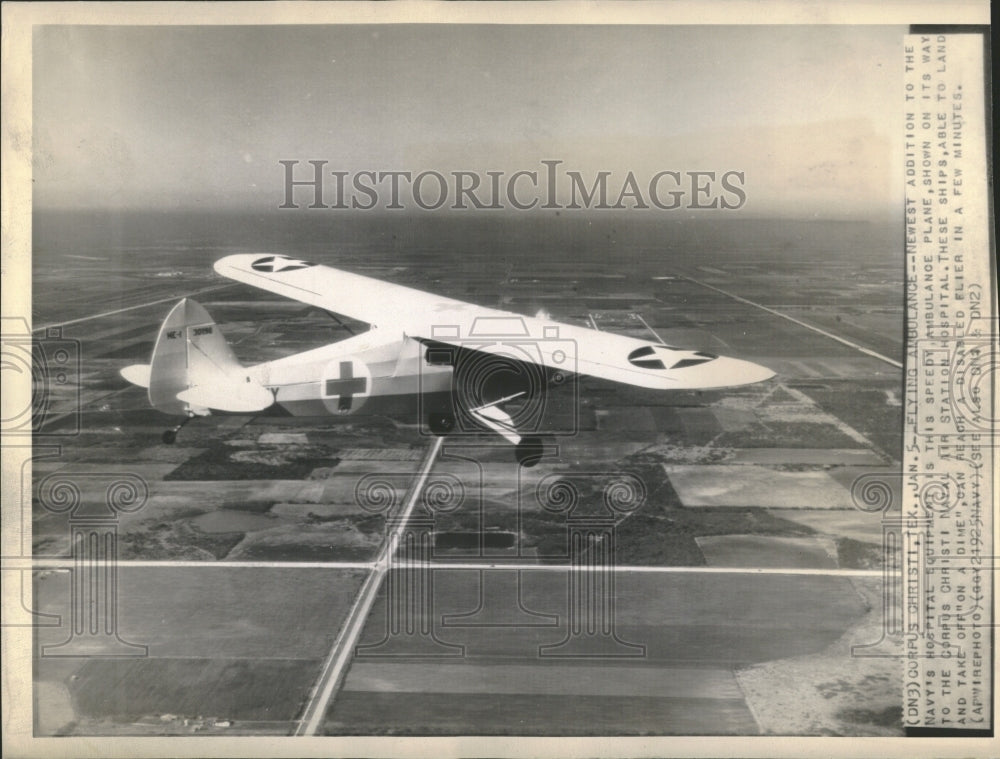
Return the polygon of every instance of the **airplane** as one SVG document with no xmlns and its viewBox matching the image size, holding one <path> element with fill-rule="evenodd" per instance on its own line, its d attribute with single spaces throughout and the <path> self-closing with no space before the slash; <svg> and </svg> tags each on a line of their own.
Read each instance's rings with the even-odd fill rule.
<svg viewBox="0 0 1000 759">
<path fill-rule="evenodd" d="M 165 414 L 186 417 L 181 424 L 163 433 L 164 443 L 173 443 L 181 427 L 191 419 L 219 412 L 250 414 L 277 412 L 297 416 L 338 416 L 383 413 L 397 405 L 411 406 L 415 398 L 432 434 L 446 435 L 458 429 L 485 429 L 500 435 L 514 447 L 516 460 L 525 467 L 539 463 L 546 448 L 530 423 L 549 390 L 583 375 L 659 391 L 723 388 L 757 383 L 775 376 L 771 370 L 747 361 L 553 321 L 544 314 L 532 317 L 472 304 L 283 255 L 235 254 L 216 261 L 214 271 L 223 276 L 319 308 L 337 320 L 337 314 L 369 324 L 368 330 L 325 346 L 251 366 L 241 365 L 206 309 L 188 297 L 175 304 L 160 328 L 149 364 L 130 365 L 120 371 L 125 380 L 147 389 L 150 405 Z"/>
</svg>

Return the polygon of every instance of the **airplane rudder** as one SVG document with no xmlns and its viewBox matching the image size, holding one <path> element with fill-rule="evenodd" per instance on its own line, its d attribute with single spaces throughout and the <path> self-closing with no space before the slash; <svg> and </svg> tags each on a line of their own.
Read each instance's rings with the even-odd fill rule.
<svg viewBox="0 0 1000 759">
<path fill-rule="evenodd" d="M 174 305 L 162 323 L 154 347 L 150 363 L 150 379 L 148 389 L 150 404 L 155 408 L 167 414 L 183 415 L 187 413 L 187 405 L 177 400 L 176 395 L 188 387 L 188 370 L 186 329 L 189 322 L 188 308 L 189 300 L 185 298 Z"/>
</svg>

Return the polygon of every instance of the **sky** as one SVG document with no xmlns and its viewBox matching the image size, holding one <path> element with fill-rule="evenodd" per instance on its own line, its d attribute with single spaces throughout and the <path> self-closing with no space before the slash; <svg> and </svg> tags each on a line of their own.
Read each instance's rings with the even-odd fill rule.
<svg viewBox="0 0 1000 759">
<path fill-rule="evenodd" d="M 170 27 L 36 26 L 33 44 L 34 203 L 40 208 L 275 208 L 284 201 L 284 160 L 326 160 L 328 171 L 443 171 L 544 171 L 541 160 L 560 160 L 590 183 L 598 171 L 608 171 L 614 194 L 630 170 L 643 188 L 656 171 L 743 171 L 746 197 L 741 214 L 833 218 L 883 218 L 895 204 L 893 148 L 900 130 L 902 28 L 870 26 L 634 26 L 473 26 L 423 25 Z"/>
</svg>

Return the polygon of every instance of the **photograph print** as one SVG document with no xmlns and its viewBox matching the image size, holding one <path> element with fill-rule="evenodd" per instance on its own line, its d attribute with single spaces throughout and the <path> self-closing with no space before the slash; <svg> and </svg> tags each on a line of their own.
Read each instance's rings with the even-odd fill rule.
<svg viewBox="0 0 1000 759">
<path fill-rule="evenodd" d="M 30 29 L 30 256 L 20 265 L 31 294 L 22 313 L 4 308 L 4 374 L 30 367 L 28 408 L 4 429 L 4 491 L 20 498 L 16 542 L 4 542 L 5 618 L 29 639 L 28 738 L 268 737 L 260 752 L 292 750 L 282 737 L 325 737 L 334 753 L 358 737 L 481 737 L 481 752 L 499 737 L 922 737 L 992 736 L 991 459 L 958 472 L 955 443 L 923 428 L 910 403 L 931 401 L 907 370 L 941 353 L 915 333 L 922 302 L 948 297 L 949 340 L 995 322 L 995 288 L 985 252 L 962 253 L 962 225 L 986 227 L 986 205 L 976 212 L 976 149 L 984 150 L 983 34 L 925 32 L 903 21 L 875 24 L 374 23 L 136 23 L 98 12 L 90 23 L 38 23 Z M 920 140 L 922 112 L 904 99 L 913 81 L 942 86 L 930 129 L 950 144 L 923 197 Z M 987 409 L 995 370 L 995 327 L 960 399 Z M 927 602 L 916 652 L 909 603 L 935 585 L 954 616 Z M 927 542 L 913 541 L 912 499 L 925 507 Z M 934 245 L 934 281 L 923 278 L 921 244 Z M 912 489 L 911 432 L 921 441 L 918 487 Z M 982 619 L 965 616 L 958 595 L 981 598 Z M 948 550 L 987 562 L 947 565 Z M 923 584 L 909 587 L 904 570 L 917 567 Z M 990 418 L 972 446 L 996 431 Z"/>
</svg>

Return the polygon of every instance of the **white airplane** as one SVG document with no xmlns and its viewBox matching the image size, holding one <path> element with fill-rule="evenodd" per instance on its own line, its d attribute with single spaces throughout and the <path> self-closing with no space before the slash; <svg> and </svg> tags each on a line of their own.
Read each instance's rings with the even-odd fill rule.
<svg viewBox="0 0 1000 759">
<path fill-rule="evenodd" d="M 148 389 L 150 405 L 163 413 L 185 417 L 185 421 L 164 433 L 164 442 L 172 443 L 184 422 L 213 412 L 256 413 L 271 409 L 297 416 L 347 415 L 361 412 L 383 413 L 401 401 L 412 407 L 414 399 L 434 434 L 446 434 L 460 427 L 492 430 L 513 444 L 518 462 L 529 467 L 543 457 L 543 441 L 524 426 L 538 411 L 547 389 L 581 374 L 653 390 L 681 390 L 731 387 L 764 381 L 775 375 L 767 368 L 745 361 L 557 322 L 479 306 L 282 255 L 237 254 L 218 260 L 213 267 L 218 274 L 371 325 L 367 331 L 319 348 L 248 367 L 241 366 L 205 308 L 188 298 L 174 305 L 160 329 L 149 364 L 127 366 L 120 372 L 127 381 Z"/>
</svg>

